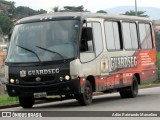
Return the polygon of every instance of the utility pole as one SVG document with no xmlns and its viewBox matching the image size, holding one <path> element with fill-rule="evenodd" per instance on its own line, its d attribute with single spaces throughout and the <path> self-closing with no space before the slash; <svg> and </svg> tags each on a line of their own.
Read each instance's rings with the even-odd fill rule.
<svg viewBox="0 0 160 120">
<path fill-rule="evenodd" d="M 135 0 L 135 16 L 137 16 L 137 0 Z"/>
</svg>

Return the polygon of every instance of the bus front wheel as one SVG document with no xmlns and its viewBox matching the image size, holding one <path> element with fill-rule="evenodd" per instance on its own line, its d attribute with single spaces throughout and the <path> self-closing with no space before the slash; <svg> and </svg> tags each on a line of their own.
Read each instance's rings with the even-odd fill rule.
<svg viewBox="0 0 160 120">
<path fill-rule="evenodd" d="M 80 94 L 76 94 L 75 96 L 79 103 L 79 104 L 83 106 L 88 105 L 92 103 L 92 99 L 93 91 L 91 84 L 89 81 L 86 81 L 85 88 L 84 89 L 84 93 Z"/>
<path fill-rule="evenodd" d="M 32 108 L 34 104 L 34 97 L 32 96 L 28 96 L 30 97 L 19 97 L 19 101 L 20 105 L 24 108 Z"/>
<path fill-rule="evenodd" d="M 119 92 L 122 99 L 123 98 L 135 98 L 138 94 L 138 82 L 136 76 L 133 76 L 132 81 L 132 85 L 129 87 L 125 88 L 121 88 Z"/>
</svg>

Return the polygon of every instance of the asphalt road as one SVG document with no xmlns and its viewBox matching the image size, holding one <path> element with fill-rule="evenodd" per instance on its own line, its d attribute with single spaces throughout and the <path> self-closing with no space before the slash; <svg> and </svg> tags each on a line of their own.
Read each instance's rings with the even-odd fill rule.
<svg viewBox="0 0 160 120">
<path fill-rule="evenodd" d="M 21 111 L 23 112 L 27 110 L 28 111 L 35 111 L 33 112 L 40 111 L 160 111 L 160 87 L 155 87 L 153 88 L 140 89 L 139 91 L 139 94 L 137 98 L 135 98 L 121 99 L 119 93 L 105 94 L 97 96 L 94 96 L 92 105 L 86 106 L 79 106 L 78 102 L 75 100 L 68 100 L 56 102 L 46 103 L 45 104 L 33 105 L 35 106 L 31 109 L 24 109 L 20 107 L 5 109 L 1 109 L 0 111 Z M 121 119 L 128 120 L 136 119 L 138 118 L 129 118 L 115 117 L 111 117 L 108 119 L 123 120 Z M 146 120 L 157 119 L 157 120 L 160 119 L 160 118 L 153 117 L 155 118 L 143 118 L 143 117 L 138 119 L 142 119 Z M 60 119 L 67 119 L 71 120 L 76 118 L 71 117 L 65 118 L 64 117 Z M 95 117 L 93 118 L 98 120 L 100 119 L 104 119 L 106 120 L 106 118 L 100 117 L 102 118 Z M 87 118 L 87 119 L 91 119 L 93 120 L 92 117 Z M 51 118 L 47 118 L 47 120 L 53 119 Z M 58 119 L 59 120 L 59 118 L 54 118 L 54 120 Z M 75 119 L 80 119 L 82 120 L 82 118 L 77 118 Z"/>
</svg>

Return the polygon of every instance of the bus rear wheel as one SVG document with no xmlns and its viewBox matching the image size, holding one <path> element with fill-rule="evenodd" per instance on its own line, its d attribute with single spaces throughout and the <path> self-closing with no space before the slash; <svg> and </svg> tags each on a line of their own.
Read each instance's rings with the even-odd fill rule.
<svg viewBox="0 0 160 120">
<path fill-rule="evenodd" d="M 93 91 L 91 84 L 89 81 L 86 81 L 85 88 L 84 89 L 84 93 L 80 94 L 77 94 L 75 95 L 77 100 L 78 100 L 79 104 L 83 106 L 84 106 L 88 105 L 92 103 L 92 99 Z"/>
<path fill-rule="evenodd" d="M 34 97 L 32 96 L 28 96 L 30 97 L 19 97 L 19 101 L 20 105 L 24 108 L 32 108 L 34 104 Z"/>
<path fill-rule="evenodd" d="M 119 93 L 120 93 L 121 98 L 133 98 L 137 97 L 138 93 L 138 82 L 136 76 L 133 76 L 132 81 L 132 85 L 129 87 L 120 89 Z"/>
</svg>

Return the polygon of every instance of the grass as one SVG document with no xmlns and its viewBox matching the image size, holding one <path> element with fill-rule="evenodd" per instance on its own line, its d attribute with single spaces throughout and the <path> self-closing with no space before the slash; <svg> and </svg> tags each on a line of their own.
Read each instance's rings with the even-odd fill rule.
<svg viewBox="0 0 160 120">
<path fill-rule="evenodd" d="M 156 86 L 160 86 L 160 82 L 158 81 L 159 82 L 156 81 L 154 82 L 141 84 L 139 87 L 139 88 L 143 88 Z"/>
<path fill-rule="evenodd" d="M 0 106 L 3 105 L 5 105 L 14 104 L 18 102 L 18 99 L 15 97 L 11 97 L 7 95 L 9 94 L 2 94 L 4 95 L 0 95 Z"/>
<path fill-rule="evenodd" d="M 2 94 L 4 95 L 0 95 L 0 106 L 6 105 L 10 105 L 13 104 L 18 103 L 18 97 L 11 97 L 7 94 Z M 47 98 L 59 98 L 61 97 L 57 95 L 55 96 L 47 96 Z"/>
</svg>

